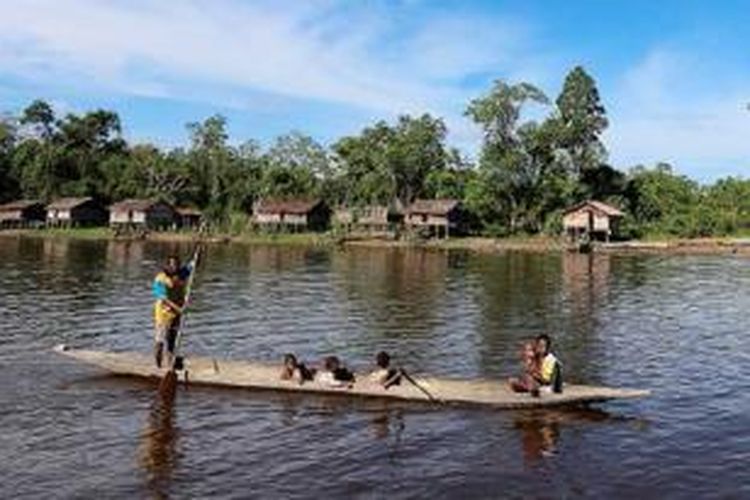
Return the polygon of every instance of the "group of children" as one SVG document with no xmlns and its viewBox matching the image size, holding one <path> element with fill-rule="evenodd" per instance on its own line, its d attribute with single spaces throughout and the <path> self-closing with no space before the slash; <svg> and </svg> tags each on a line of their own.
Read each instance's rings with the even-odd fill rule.
<svg viewBox="0 0 750 500">
<path fill-rule="evenodd" d="M 551 351 L 552 343 L 550 337 L 545 334 L 541 334 L 531 341 L 525 343 L 521 353 L 521 357 L 524 369 L 523 375 L 518 378 L 511 378 L 508 383 L 514 392 L 527 392 L 535 397 L 539 396 L 541 388 L 547 388 L 553 392 L 558 393 L 562 392 L 562 369 L 561 364 L 557 358 Z"/>
<path fill-rule="evenodd" d="M 289 353 L 284 356 L 282 370 L 280 378 L 284 380 L 293 380 L 301 385 L 310 381 L 314 381 L 330 387 L 351 388 L 357 380 L 354 373 L 342 364 L 336 356 L 329 356 L 324 358 L 321 369 L 312 368 L 297 360 L 294 354 Z M 390 356 L 386 351 L 381 351 L 376 354 L 375 362 L 376 368 L 368 377 L 369 381 L 387 389 L 392 386 L 400 384 L 401 371 L 390 366 Z"/>
<path fill-rule="evenodd" d="M 513 391 L 529 393 L 534 397 L 538 397 L 542 388 L 558 393 L 562 392 L 562 367 L 556 356 L 551 351 L 552 343 L 549 335 L 541 334 L 531 341 L 525 343 L 521 353 L 524 370 L 522 377 L 509 379 L 509 385 Z M 299 361 L 294 354 L 289 353 L 284 356 L 282 371 L 280 376 L 281 380 L 293 380 L 300 384 L 313 381 L 329 387 L 352 388 L 356 380 L 354 373 L 342 364 L 336 356 L 325 357 L 320 368 L 312 368 Z M 402 370 L 391 367 L 391 357 L 386 351 L 377 352 L 375 360 L 376 369 L 367 376 L 369 381 L 386 389 L 395 385 L 399 385 L 403 374 Z"/>
</svg>

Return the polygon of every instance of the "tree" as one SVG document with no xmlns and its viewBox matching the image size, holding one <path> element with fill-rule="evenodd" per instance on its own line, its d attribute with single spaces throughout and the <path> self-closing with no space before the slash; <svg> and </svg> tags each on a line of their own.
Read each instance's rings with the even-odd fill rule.
<svg viewBox="0 0 750 500">
<path fill-rule="evenodd" d="M 601 140 L 601 135 L 608 125 L 605 109 L 601 102 L 598 90 L 592 77 L 580 66 L 576 66 L 566 77 L 562 90 L 556 101 L 560 128 L 559 135 L 560 146 L 567 151 L 570 156 L 573 173 L 580 175 L 588 171 L 597 169 L 606 160 L 606 150 Z"/>
<path fill-rule="evenodd" d="M 15 197 L 19 194 L 19 188 L 18 183 L 12 173 L 12 158 L 17 139 L 17 127 L 15 121 L 10 117 L 0 117 L 0 203 L 7 201 Z"/>
<path fill-rule="evenodd" d="M 360 135 L 341 139 L 333 147 L 345 190 L 346 202 L 358 204 L 378 203 L 385 204 L 397 202 L 405 206 L 426 193 L 425 182 L 430 173 L 445 169 L 449 160 L 445 145 L 447 130 L 442 120 L 426 114 L 416 118 L 406 115 L 399 117 L 394 126 L 382 121 L 364 129 Z"/>
<path fill-rule="evenodd" d="M 50 104 L 42 100 L 35 100 L 23 110 L 20 120 L 20 124 L 30 126 L 32 133 L 44 140 L 50 139 L 54 131 L 54 127 L 56 120 L 54 111 Z"/>
<path fill-rule="evenodd" d="M 55 190 L 55 194 L 72 195 L 82 195 L 98 197 L 108 197 L 107 182 L 103 166 L 115 156 L 126 155 L 127 145 L 123 138 L 120 118 L 115 112 L 99 109 L 82 115 L 68 114 L 64 119 L 57 121 L 57 130 L 47 142 L 52 144 L 56 174 L 61 180 L 60 188 Z"/>
<path fill-rule="evenodd" d="M 548 104 L 548 99 L 542 91 L 527 83 L 511 85 L 498 80 L 488 94 L 471 101 L 465 113 L 483 129 L 483 143 L 480 158 L 478 176 L 467 187 L 467 204 L 493 232 L 515 232 L 522 229 L 532 231 L 539 230 L 549 203 L 544 197 L 549 193 L 543 187 L 554 187 L 550 177 L 557 174 L 557 157 L 555 153 L 555 129 L 550 121 L 540 125 L 533 121 L 520 123 L 522 109 L 527 103 Z"/>
<path fill-rule="evenodd" d="M 144 198 L 157 198 L 174 203 L 178 203 L 189 197 L 187 191 L 190 181 L 189 171 L 182 150 L 175 150 L 166 154 L 153 145 L 149 144 L 140 144 L 130 148 L 128 157 L 114 158 L 104 164 L 102 169 L 108 172 L 107 178 L 117 180 L 108 187 L 113 197 L 119 199 L 133 197 Z"/>
<path fill-rule="evenodd" d="M 308 170 L 315 178 L 321 180 L 331 175 L 331 164 L 326 150 L 312 138 L 297 131 L 284 135 L 279 136 L 267 153 L 270 164 L 287 168 Z"/>
<path fill-rule="evenodd" d="M 686 177 L 675 174 L 671 166 L 661 162 L 651 169 L 637 167 L 631 171 L 625 193 L 628 204 L 628 210 L 642 233 L 664 233 L 679 236 L 696 236 L 705 231 L 699 227 L 697 217 L 702 209 L 702 193 L 699 185 Z"/>
<path fill-rule="evenodd" d="M 723 234 L 730 234 L 742 229 L 750 228 L 750 180 L 730 177 L 719 180 L 705 189 L 705 199 L 704 204 L 705 210 L 713 213 L 717 219 L 717 231 Z"/>
<path fill-rule="evenodd" d="M 221 218 L 228 204 L 228 185 L 229 171 L 236 156 L 234 151 L 227 145 L 228 135 L 226 131 L 226 120 L 223 116 L 216 114 L 201 122 L 194 122 L 187 125 L 190 136 L 191 147 L 187 155 L 188 166 L 193 185 L 191 200 L 194 204 L 205 209 L 209 218 L 216 220 Z"/>
<path fill-rule="evenodd" d="M 358 205 L 374 203 L 390 203 L 395 197 L 395 188 L 387 163 L 387 152 L 388 146 L 393 140 L 394 130 L 386 123 L 381 121 L 372 126 L 366 128 L 357 136 L 344 137 L 334 144 L 333 149 L 336 156 L 334 160 L 340 173 L 342 186 L 341 197 L 338 201 L 350 205 Z"/>
<path fill-rule="evenodd" d="M 22 111 L 18 123 L 29 132 L 13 152 L 11 161 L 13 170 L 19 183 L 20 189 L 25 196 L 48 198 L 59 191 L 61 178 L 57 164 L 57 149 L 53 142 L 53 137 L 56 132 L 56 119 L 52 107 L 43 100 L 35 100 Z"/>
<path fill-rule="evenodd" d="M 266 166 L 263 173 L 261 184 L 262 196 L 283 198 L 294 197 L 312 197 L 321 195 L 321 185 L 333 175 L 328 155 L 325 149 L 310 137 L 297 132 L 292 132 L 285 135 L 279 136 L 266 154 Z"/>
</svg>

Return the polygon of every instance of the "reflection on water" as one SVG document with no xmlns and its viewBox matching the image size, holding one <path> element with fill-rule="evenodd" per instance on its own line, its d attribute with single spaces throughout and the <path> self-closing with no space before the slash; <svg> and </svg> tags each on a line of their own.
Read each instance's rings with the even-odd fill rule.
<svg viewBox="0 0 750 500">
<path fill-rule="evenodd" d="M 744 371 L 750 344 L 744 328 L 750 297 L 750 268 L 742 258 L 539 254 L 473 255 L 461 252 L 361 249 L 328 250 L 296 247 L 210 246 L 196 283 L 194 306 L 186 322 L 185 349 L 190 354 L 277 361 L 287 351 L 313 362 L 334 353 L 355 369 L 370 367 L 374 353 L 384 348 L 412 373 L 502 379 L 517 372 L 520 343 L 543 331 L 551 334 L 569 380 L 653 389 L 653 398 L 605 405 L 607 411 L 501 412 L 372 404 L 336 398 L 180 388 L 178 399 L 155 399 L 152 385 L 84 383 L 98 372 L 56 357 L 48 348 L 61 342 L 89 348 L 148 351 L 151 343 L 151 279 L 168 253 L 190 254 L 191 244 L 0 237 L 0 415 L 5 430 L 0 436 L 0 472 L 2 497 L 171 496 L 262 496 L 266 497 L 437 496 L 583 496 L 691 495 L 748 496 L 745 465 L 750 452 L 745 430 L 750 393 Z"/>
<path fill-rule="evenodd" d="M 553 456 L 557 450 L 557 444 L 560 434 L 559 423 L 555 420 L 550 421 L 543 419 L 532 420 L 522 419 L 517 419 L 514 426 L 520 431 L 524 459 L 527 464 L 532 463 L 543 458 Z"/>
<path fill-rule="evenodd" d="M 599 409 L 586 407 L 582 408 L 535 410 L 524 410 L 513 413 L 514 427 L 519 430 L 524 459 L 527 466 L 531 466 L 540 460 L 553 458 L 558 453 L 561 430 L 567 427 L 571 428 L 577 425 L 585 424 L 589 425 L 596 424 L 622 422 L 622 418 L 613 417 L 610 413 Z"/>
<path fill-rule="evenodd" d="M 173 472 L 177 465 L 178 452 L 177 451 L 179 431 L 175 423 L 175 396 L 177 387 L 169 389 L 157 391 L 152 404 L 149 410 L 146 425 L 141 435 L 141 442 L 138 452 L 138 463 L 145 473 L 148 490 L 153 493 L 154 498 L 168 498 Z"/>
</svg>

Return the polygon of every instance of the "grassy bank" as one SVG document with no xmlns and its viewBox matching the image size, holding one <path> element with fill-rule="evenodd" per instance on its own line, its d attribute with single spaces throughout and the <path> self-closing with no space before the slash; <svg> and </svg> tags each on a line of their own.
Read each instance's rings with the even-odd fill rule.
<svg viewBox="0 0 750 500">
<path fill-rule="evenodd" d="M 197 239 L 204 239 L 211 242 L 235 242 L 249 244 L 280 245 L 321 246 L 336 244 L 337 240 L 331 233 L 280 233 L 276 234 L 266 233 L 243 233 L 235 235 L 212 233 L 205 234 L 192 231 L 154 231 L 147 234 L 144 238 L 151 241 L 193 241 Z M 0 237 L 12 237 L 67 238 L 97 240 L 135 240 L 144 239 L 136 235 L 118 235 L 108 227 L 96 227 L 92 228 L 52 228 L 0 230 Z"/>
<path fill-rule="evenodd" d="M 565 239 L 560 237 L 538 236 L 519 236 L 500 238 L 476 237 L 424 240 L 391 240 L 379 238 L 361 238 L 347 240 L 337 233 L 257 233 L 246 232 L 234 235 L 216 233 L 207 235 L 188 231 L 170 232 L 150 232 L 145 239 L 153 241 L 194 241 L 200 237 L 212 243 L 236 243 L 250 245 L 306 246 L 315 247 L 415 248 L 442 250 L 461 250 L 482 253 L 501 253 L 509 251 L 536 252 L 560 252 L 575 248 Z M 647 239 L 596 245 L 595 251 L 611 253 L 732 254 L 750 254 L 750 238 L 744 234 L 736 236 L 719 238 L 698 238 L 692 239 L 652 236 Z M 0 237 L 70 238 L 96 240 L 128 240 L 128 237 L 118 236 L 108 228 L 55 228 L 4 230 L 0 231 Z"/>
</svg>

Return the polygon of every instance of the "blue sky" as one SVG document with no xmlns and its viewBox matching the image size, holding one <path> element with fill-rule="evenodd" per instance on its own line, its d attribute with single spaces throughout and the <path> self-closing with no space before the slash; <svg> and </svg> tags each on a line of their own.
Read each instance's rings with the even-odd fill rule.
<svg viewBox="0 0 750 500">
<path fill-rule="evenodd" d="M 671 162 L 682 172 L 706 182 L 724 175 L 750 176 L 750 0 L 694 1 L 434 1 L 420 0 L 384 1 L 308 0 L 304 1 L 174 0 L 167 2 L 136 0 L 3 0 L 0 18 L 0 111 L 17 111 L 34 98 L 47 98 L 63 113 L 105 106 L 121 114 L 129 139 L 172 146 L 186 143 L 185 124 L 219 112 L 228 118 L 233 142 L 254 138 L 266 144 L 275 136 L 298 129 L 325 143 L 358 130 L 378 119 L 391 119 L 401 113 L 431 112 L 445 119 L 451 131 L 450 142 L 472 156 L 478 150 L 480 134 L 462 114 L 467 102 L 488 89 L 494 79 L 535 83 L 554 99 L 569 68 L 581 63 L 596 80 L 611 120 L 606 139 L 612 164 L 624 168 L 640 163 Z"/>
</svg>

